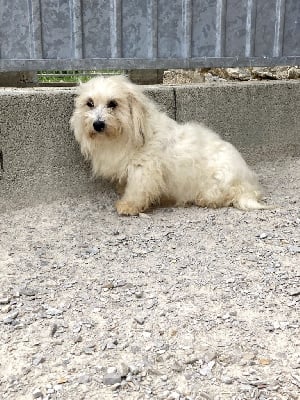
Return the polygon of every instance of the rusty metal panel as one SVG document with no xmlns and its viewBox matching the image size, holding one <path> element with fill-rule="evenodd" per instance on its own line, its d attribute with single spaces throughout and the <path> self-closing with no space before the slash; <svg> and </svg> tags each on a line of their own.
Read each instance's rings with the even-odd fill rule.
<svg viewBox="0 0 300 400">
<path fill-rule="evenodd" d="M 300 0 L 122 0 L 0 0 L 0 71 L 20 71 L 44 69 L 100 69 L 187 68 L 221 66 L 239 66 L 300 65 Z"/>
</svg>

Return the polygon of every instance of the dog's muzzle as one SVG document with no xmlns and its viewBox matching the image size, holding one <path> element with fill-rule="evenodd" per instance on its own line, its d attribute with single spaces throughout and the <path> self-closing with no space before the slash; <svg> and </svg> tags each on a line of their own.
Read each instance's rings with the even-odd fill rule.
<svg viewBox="0 0 300 400">
<path fill-rule="evenodd" d="M 101 120 L 96 120 L 95 122 L 94 120 L 93 127 L 96 132 L 103 132 L 106 126 L 105 122 Z"/>
</svg>

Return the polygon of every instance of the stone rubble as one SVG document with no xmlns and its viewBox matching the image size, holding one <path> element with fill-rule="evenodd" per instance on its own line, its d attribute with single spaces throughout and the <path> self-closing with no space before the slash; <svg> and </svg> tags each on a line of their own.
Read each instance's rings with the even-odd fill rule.
<svg viewBox="0 0 300 400">
<path fill-rule="evenodd" d="M 279 67 L 247 67 L 225 68 L 201 68 L 190 70 L 184 69 L 168 70 L 164 71 L 163 83 L 172 85 L 177 84 L 209 83 L 220 83 L 229 81 L 233 81 L 237 82 L 242 81 L 251 81 L 256 80 L 260 81 L 269 80 L 279 80 L 300 79 L 300 66 L 281 66 Z"/>
</svg>

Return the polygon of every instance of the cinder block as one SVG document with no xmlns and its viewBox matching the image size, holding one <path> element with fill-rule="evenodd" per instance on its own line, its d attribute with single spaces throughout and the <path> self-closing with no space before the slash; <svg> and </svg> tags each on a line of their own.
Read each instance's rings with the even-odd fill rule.
<svg viewBox="0 0 300 400">
<path fill-rule="evenodd" d="M 300 154 L 300 113 L 298 112 L 300 104 L 300 81 L 275 81 L 270 82 L 254 82 L 214 84 L 189 85 L 179 86 L 175 88 L 176 102 L 176 120 L 181 121 L 193 120 L 203 122 L 216 131 L 225 139 L 231 142 L 241 150 L 248 160 L 254 163 L 260 159 L 273 159 L 277 157 L 291 156 Z"/>
<path fill-rule="evenodd" d="M 0 72 L 0 86 L 7 87 L 22 87 L 26 86 L 26 87 L 30 86 L 31 87 L 37 85 L 38 83 L 37 73 L 35 72 Z"/>
<path fill-rule="evenodd" d="M 152 84 L 162 84 L 163 82 L 164 69 L 153 69 L 152 70 L 146 69 L 137 69 L 135 70 L 129 70 L 127 74 L 131 81 L 137 84 L 147 85 Z"/>
</svg>

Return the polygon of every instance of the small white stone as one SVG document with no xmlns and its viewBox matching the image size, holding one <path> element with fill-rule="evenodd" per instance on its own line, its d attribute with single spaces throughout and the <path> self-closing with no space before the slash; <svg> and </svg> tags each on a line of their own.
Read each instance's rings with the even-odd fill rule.
<svg viewBox="0 0 300 400">
<path fill-rule="evenodd" d="M 115 367 L 108 367 L 107 369 L 107 373 L 110 374 L 112 374 L 117 372 L 117 368 Z"/>
</svg>

